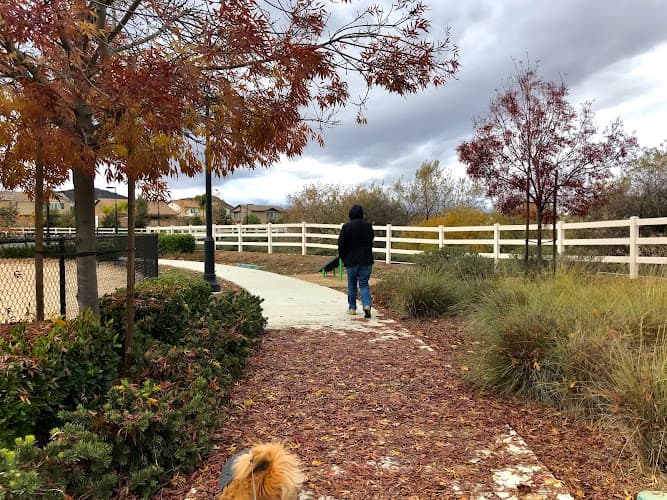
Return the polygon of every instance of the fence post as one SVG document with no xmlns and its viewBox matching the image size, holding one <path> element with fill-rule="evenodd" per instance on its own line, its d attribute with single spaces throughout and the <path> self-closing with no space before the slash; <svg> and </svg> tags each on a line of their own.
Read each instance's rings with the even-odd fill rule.
<svg viewBox="0 0 667 500">
<path fill-rule="evenodd" d="M 242 223 L 239 223 L 238 226 L 238 252 L 242 252 L 243 250 L 242 230 Z"/>
<path fill-rule="evenodd" d="M 64 318 L 66 315 L 66 280 L 65 271 L 66 273 L 65 264 L 65 243 L 63 239 L 60 239 L 59 244 L 59 281 L 60 303 L 60 313 Z"/>
<path fill-rule="evenodd" d="M 557 251 L 558 255 L 563 255 L 565 251 L 565 246 L 564 227 L 564 223 L 561 219 L 557 223 Z"/>
<path fill-rule="evenodd" d="M 307 224 L 305 221 L 302 221 L 302 255 L 307 255 L 307 242 L 306 238 Z"/>
<path fill-rule="evenodd" d="M 391 232 L 392 234 L 391 224 L 387 224 L 386 227 L 386 258 L 385 262 L 388 264 L 391 264 Z"/>
<path fill-rule="evenodd" d="M 269 222 L 267 225 L 267 242 L 268 254 L 272 254 L 272 223 Z"/>
<path fill-rule="evenodd" d="M 637 241 L 639 237 L 639 227 L 637 223 L 639 217 L 635 216 L 631 216 L 629 222 L 629 273 L 631 279 L 636 279 L 638 276 L 638 264 L 637 260 L 638 254 L 638 246 Z"/>
<path fill-rule="evenodd" d="M 495 223 L 493 227 L 494 240 L 493 245 L 493 256 L 495 265 L 497 265 L 499 261 L 500 257 L 500 223 Z"/>
<path fill-rule="evenodd" d="M 445 238 L 444 227 L 443 225 L 439 225 L 438 227 L 439 233 L 439 247 L 440 249 L 444 248 L 445 243 L 444 242 Z"/>
</svg>

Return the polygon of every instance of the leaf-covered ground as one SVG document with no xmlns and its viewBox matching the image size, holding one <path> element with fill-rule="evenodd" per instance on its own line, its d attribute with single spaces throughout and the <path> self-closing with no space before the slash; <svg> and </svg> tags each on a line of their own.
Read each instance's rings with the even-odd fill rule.
<svg viewBox="0 0 667 500">
<path fill-rule="evenodd" d="M 228 420 L 215 437 L 215 449 L 192 477 L 178 477 L 155 497 L 165 499 L 200 499 L 216 497 L 219 472 L 231 454 L 258 441 L 283 440 L 301 458 L 307 477 L 307 498 L 402 499 L 477 498 L 499 498 L 497 477 L 507 467 L 516 466 L 517 457 L 506 454 L 508 429 L 514 429 L 574 498 L 631 498 L 639 490 L 655 486 L 649 473 L 642 471 L 620 433 L 572 421 L 554 410 L 523 400 L 504 400 L 491 394 L 482 394 L 464 382 L 468 352 L 474 348 L 466 323 L 452 319 L 398 321 L 395 330 L 410 332 L 405 336 L 386 336 L 383 331 L 270 330 L 248 363 L 246 373 L 231 393 Z M 520 498 L 539 498 L 539 478 L 505 493 Z M 551 491 L 561 491 L 556 483 Z"/>
<path fill-rule="evenodd" d="M 401 499 L 472 498 L 499 490 L 493 475 L 515 462 L 515 457 L 507 458 L 499 445 L 512 425 L 575 496 L 594 498 L 622 498 L 634 488 L 632 473 L 619 476 L 612 471 L 618 459 L 625 460 L 620 442 L 608 445 L 594 428 L 576 426 L 535 406 L 502 401 L 476 393 L 463 384 L 459 352 L 466 349 L 460 330 L 452 323 L 449 337 L 439 330 L 437 346 L 435 335 L 426 328 L 415 331 L 436 348 L 432 351 L 421 348 L 412 338 L 380 339 L 372 332 L 344 332 L 293 330 L 270 331 L 248 365 L 245 377 L 238 383 L 231 396 L 229 420 L 216 436 L 216 449 L 198 472 L 187 478 L 177 478 L 172 488 L 162 491 L 158 498 L 213 498 L 218 489 L 219 473 L 227 459 L 236 451 L 259 441 L 283 440 L 301 457 L 308 478 L 306 488 L 314 497 Z"/>
</svg>

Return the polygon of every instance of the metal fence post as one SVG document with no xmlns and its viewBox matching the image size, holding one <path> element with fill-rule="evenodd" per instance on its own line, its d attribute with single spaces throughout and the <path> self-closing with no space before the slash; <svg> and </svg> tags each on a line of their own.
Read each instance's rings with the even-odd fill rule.
<svg viewBox="0 0 667 500">
<path fill-rule="evenodd" d="M 391 232 L 392 234 L 391 224 L 387 224 L 386 227 L 386 257 L 385 261 L 387 264 L 391 264 Z"/>
<path fill-rule="evenodd" d="M 629 277 L 635 280 L 638 276 L 638 263 L 637 259 L 638 255 L 638 246 L 637 241 L 639 237 L 639 227 L 637 223 L 639 217 L 635 216 L 631 216 L 629 222 Z"/>
<path fill-rule="evenodd" d="M 268 254 L 272 254 L 272 223 L 269 222 L 267 225 L 267 242 Z"/>
<path fill-rule="evenodd" d="M 66 279 L 65 272 L 66 274 L 65 261 L 65 243 L 64 239 L 60 239 L 59 244 L 59 281 L 60 303 L 60 313 L 63 317 L 66 316 Z"/>
</svg>

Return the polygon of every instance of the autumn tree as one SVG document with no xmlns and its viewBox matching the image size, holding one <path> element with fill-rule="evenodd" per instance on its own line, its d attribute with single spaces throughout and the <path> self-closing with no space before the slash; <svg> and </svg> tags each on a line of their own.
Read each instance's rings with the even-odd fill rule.
<svg viewBox="0 0 667 500">
<path fill-rule="evenodd" d="M 440 85 L 458 69 L 457 55 L 447 36 L 441 41 L 430 41 L 426 8 L 420 0 L 394 0 L 388 7 L 371 6 L 336 27 L 329 24 L 331 12 L 342 5 L 327 5 L 315 0 L 210 0 L 104 0 L 4 0 L 0 5 L 0 85 L 23 90 L 34 88 L 51 126 L 69 139 L 55 144 L 76 154 L 70 163 L 76 204 L 78 302 L 80 309 L 98 309 L 94 230 L 94 176 L 151 184 L 164 175 L 194 175 L 203 169 L 201 138 L 206 137 L 207 167 L 217 175 L 227 175 L 239 168 L 271 165 L 283 155 L 299 155 L 309 140 L 322 141 L 315 126 L 327 121 L 333 112 L 351 100 L 347 78 L 358 73 L 369 89 L 376 86 L 401 95 L 413 93 L 432 85 Z M 156 159 L 146 154 L 155 149 L 161 150 Z M 137 159 L 148 156 L 147 164 Z"/>
<path fill-rule="evenodd" d="M 456 178 L 449 172 L 440 167 L 440 160 L 425 161 L 417 170 L 413 179 L 407 180 L 399 179 L 394 186 L 394 190 L 404 207 L 406 212 L 410 217 L 422 219 L 427 221 L 432 217 L 459 206 L 475 206 L 482 192 L 470 180 L 463 178 Z"/>
<path fill-rule="evenodd" d="M 537 226 L 537 266 L 541 269 L 543 225 L 548 218 L 554 223 L 553 238 L 555 243 L 555 222 L 559 213 L 582 215 L 601 202 L 605 184 L 611 176 L 611 168 L 630 158 L 636 146 L 636 139 L 625 134 L 619 119 L 612 123 L 599 135 L 590 103 L 584 103 L 578 112 L 568 101 L 568 87 L 563 83 L 544 80 L 537 72 L 537 67 L 517 65 L 517 73 L 506 88 L 497 91 L 487 116 L 474 120 L 474 139 L 462 143 L 457 149 L 460 161 L 464 163 L 471 177 L 484 183 L 487 193 L 503 213 L 511 213 L 523 205 L 526 215 L 526 269 L 528 258 L 528 238 L 531 206 L 535 209 Z M 555 244 L 552 257 L 555 266 Z"/>
</svg>

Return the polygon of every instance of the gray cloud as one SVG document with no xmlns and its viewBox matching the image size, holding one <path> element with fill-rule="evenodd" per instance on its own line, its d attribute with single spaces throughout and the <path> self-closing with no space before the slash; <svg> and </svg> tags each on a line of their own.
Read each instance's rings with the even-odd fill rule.
<svg viewBox="0 0 667 500">
<path fill-rule="evenodd" d="M 587 0 L 532 1 L 528 0 L 469 0 L 465 2 L 450 0 L 426 0 L 430 5 L 434 36 L 441 38 L 447 26 L 451 27 L 453 41 L 459 46 L 461 66 L 459 76 L 442 87 L 404 98 L 379 91 L 372 92 L 365 115 L 369 125 L 355 125 L 356 108 L 347 108 L 338 115 L 342 125 L 324 131 L 325 149 L 311 143 L 304 155 L 329 166 L 356 164 L 365 169 L 384 172 L 385 180 L 390 181 L 402 175 L 410 176 L 423 160 L 440 159 L 443 164 L 455 162 L 455 147 L 472 133 L 472 119 L 485 113 L 496 88 L 501 87 L 514 72 L 514 60 L 539 60 L 541 73 L 547 79 L 563 79 L 573 89 L 613 65 L 619 79 L 594 87 L 595 94 L 584 97 L 595 100 L 597 106 L 611 108 L 647 91 L 648 83 L 621 78 L 633 68 L 631 59 L 667 41 L 667 3 L 663 0 L 614 0 L 602 2 Z M 269 178 L 261 171 L 240 170 L 223 182 L 232 185 Z M 203 178 L 187 179 L 180 178 L 172 187 L 181 189 L 203 185 Z M 338 22 L 355 12 L 348 6 L 332 15 L 331 22 Z M 301 181 L 316 181 L 321 173 L 315 169 L 299 173 Z M 352 96 L 357 95 L 361 88 L 357 80 L 352 80 Z M 251 201 L 268 201 L 260 198 Z"/>
</svg>

